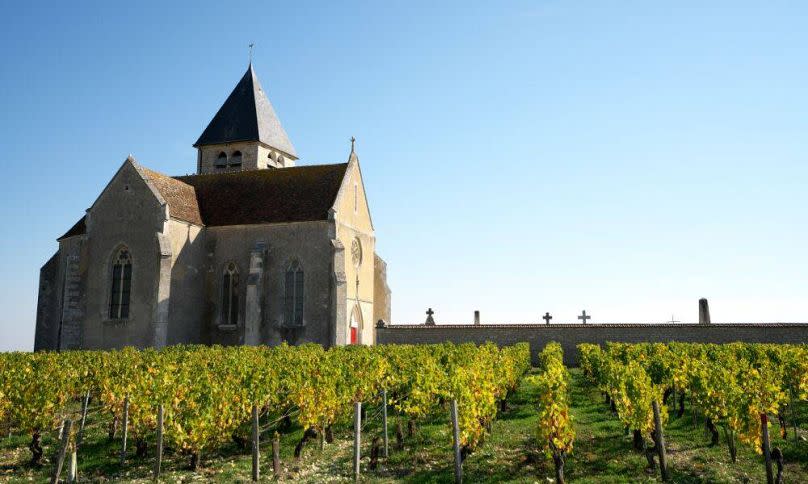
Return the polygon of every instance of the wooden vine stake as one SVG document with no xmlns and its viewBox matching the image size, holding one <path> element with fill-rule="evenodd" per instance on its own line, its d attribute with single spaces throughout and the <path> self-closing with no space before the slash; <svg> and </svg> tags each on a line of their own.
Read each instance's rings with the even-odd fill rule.
<svg viewBox="0 0 808 484">
<path fill-rule="evenodd" d="M 256 483 L 259 479 L 260 440 L 259 419 L 259 411 L 257 405 L 253 405 L 252 410 L 252 480 Z"/>
<path fill-rule="evenodd" d="M 360 477 L 360 456 L 361 434 L 361 420 L 362 402 L 355 402 L 354 431 L 355 431 L 354 448 L 354 476 L 356 481 L 358 481 Z"/>
<path fill-rule="evenodd" d="M 68 468 L 68 482 L 72 483 L 77 481 L 77 451 L 75 445 L 72 450 Z"/>
<path fill-rule="evenodd" d="M 276 477 L 279 477 L 281 473 L 280 458 L 280 450 L 279 435 L 276 431 L 272 442 L 273 462 L 273 472 Z"/>
<path fill-rule="evenodd" d="M 123 416 L 122 441 L 122 445 L 120 455 L 120 464 L 125 465 L 127 445 L 128 429 L 129 407 L 129 398 L 130 397 L 126 396 L 124 401 Z"/>
<path fill-rule="evenodd" d="M 72 428 L 72 420 L 68 419 L 63 422 L 61 437 L 61 443 L 54 467 L 50 482 L 54 484 L 58 482 L 63 466 L 69 442 L 69 439 Z"/>
<path fill-rule="evenodd" d="M 767 480 L 767 484 L 775 484 L 772 464 L 772 460 L 768 430 L 768 416 L 764 413 L 760 413 L 762 440 L 762 446 L 765 462 Z"/>
<path fill-rule="evenodd" d="M 162 404 L 158 406 L 157 425 L 156 454 L 156 458 L 154 470 L 154 480 L 158 481 L 160 476 L 163 453 L 163 441 L 164 419 L 164 407 Z"/>
<path fill-rule="evenodd" d="M 655 427 L 654 431 L 655 433 L 655 442 L 659 459 L 662 481 L 668 481 L 669 479 L 666 456 L 664 435 L 661 420 L 659 406 L 658 402 L 655 399 L 652 403 L 653 414 Z"/>
<path fill-rule="evenodd" d="M 460 436 L 458 420 L 458 412 L 457 401 L 453 399 L 451 403 L 451 417 L 453 429 L 453 441 L 454 459 L 455 481 L 456 484 L 462 484 L 462 465 L 460 445 Z"/>
<path fill-rule="evenodd" d="M 88 390 L 85 394 L 84 398 L 82 402 L 81 416 L 79 428 L 76 440 L 76 449 L 81 445 L 83 438 L 83 434 L 87 415 L 90 396 L 90 391 Z"/>
<path fill-rule="evenodd" d="M 387 398 L 387 393 L 386 389 L 382 389 L 383 405 L 383 435 L 384 457 L 389 458 L 388 426 L 388 422 L 387 413 L 388 409 Z"/>
</svg>

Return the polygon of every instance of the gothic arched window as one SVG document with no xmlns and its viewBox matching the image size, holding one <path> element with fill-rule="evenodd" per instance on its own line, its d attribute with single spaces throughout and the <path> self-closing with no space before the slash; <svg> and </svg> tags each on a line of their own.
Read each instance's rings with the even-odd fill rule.
<svg viewBox="0 0 808 484">
<path fill-rule="evenodd" d="M 218 168 L 226 167 L 227 163 L 227 156 L 224 152 L 220 152 L 217 157 L 216 161 L 215 162 L 215 166 Z"/>
<path fill-rule="evenodd" d="M 238 281 L 239 283 L 238 269 L 234 263 L 229 263 L 225 268 L 222 278 L 222 302 L 221 325 L 236 325 L 238 322 L 238 313 L 239 309 L 238 296 Z"/>
<path fill-rule="evenodd" d="M 285 280 L 285 322 L 287 326 L 303 326 L 304 293 L 304 273 L 298 261 L 294 260 L 287 270 Z"/>
<path fill-rule="evenodd" d="M 109 319 L 127 319 L 129 315 L 131 285 L 132 265 L 130 253 L 127 248 L 120 248 L 113 259 L 112 271 L 111 290 L 109 313 Z"/>
<path fill-rule="evenodd" d="M 232 155 L 230 159 L 230 163 L 229 163 L 231 167 L 241 166 L 242 162 L 242 153 L 239 151 L 235 151 Z"/>
</svg>

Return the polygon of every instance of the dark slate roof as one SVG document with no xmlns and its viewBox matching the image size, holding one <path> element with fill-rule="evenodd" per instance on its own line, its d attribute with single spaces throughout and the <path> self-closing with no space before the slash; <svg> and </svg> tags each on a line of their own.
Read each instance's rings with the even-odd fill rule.
<svg viewBox="0 0 808 484">
<path fill-rule="evenodd" d="M 185 176 L 176 179 L 194 187 L 202 219 L 206 226 L 223 226 L 327 220 L 329 210 L 334 204 L 348 165 L 342 164 L 301 166 L 277 169 L 253 170 L 229 173 Z"/>
<path fill-rule="evenodd" d="M 288 137 L 250 64 L 244 75 L 194 145 L 195 146 L 230 143 L 240 141 L 259 141 L 295 157 L 297 155 Z"/>
<path fill-rule="evenodd" d="M 60 240 L 77 235 L 81 235 L 86 233 L 86 216 L 84 216 L 76 222 L 66 233 L 56 240 Z"/>
</svg>

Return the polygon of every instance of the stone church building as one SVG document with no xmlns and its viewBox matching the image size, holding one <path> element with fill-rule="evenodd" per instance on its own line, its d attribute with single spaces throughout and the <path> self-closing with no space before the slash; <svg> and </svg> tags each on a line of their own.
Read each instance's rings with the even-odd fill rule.
<svg viewBox="0 0 808 484">
<path fill-rule="evenodd" d="M 375 252 L 375 236 L 358 158 L 352 143 L 347 163 L 297 166 L 298 156 L 250 65 L 246 72 L 197 141 L 196 175 L 171 177 L 146 168 L 129 156 L 79 221 L 58 239 L 59 249 L 41 269 L 34 349 L 120 348 L 124 346 L 153 347 L 184 343 L 246 345 L 315 342 L 323 345 L 374 344 L 376 321 L 390 321 L 390 291 L 386 282 L 386 264 Z"/>
</svg>

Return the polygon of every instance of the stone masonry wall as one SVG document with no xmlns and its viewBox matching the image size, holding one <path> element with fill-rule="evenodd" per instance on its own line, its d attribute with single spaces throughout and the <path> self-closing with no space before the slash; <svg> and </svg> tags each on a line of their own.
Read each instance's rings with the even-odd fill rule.
<svg viewBox="0 0 808 484">
<path fill-rule="evenodd" d="M 808 323 L 773 323 L 769 324 L 719 324 L 705 325 L 683 324 L 612 324 L 502 325 L 438 325 L 434 326 L 414 325 L 393 325 L 377 329 L 377 344 L 424 344 L 448 342 L 460 343 L 465 342 L 483 343 L 489 341 L 502 345 L 509 345 L 524 341 L 530 343 L 533 362 L 537 364 L 537 356 L 547 342 L 557 341 L 563 346 L 565 365 L 577 366 L 577 344 L 584 343 L 603 344 L 607 342 L 668 342 L 717 343 L 743 342 L 758 343 L 787 343 L 796 344 L 808 342 Z"/>
</svg>

